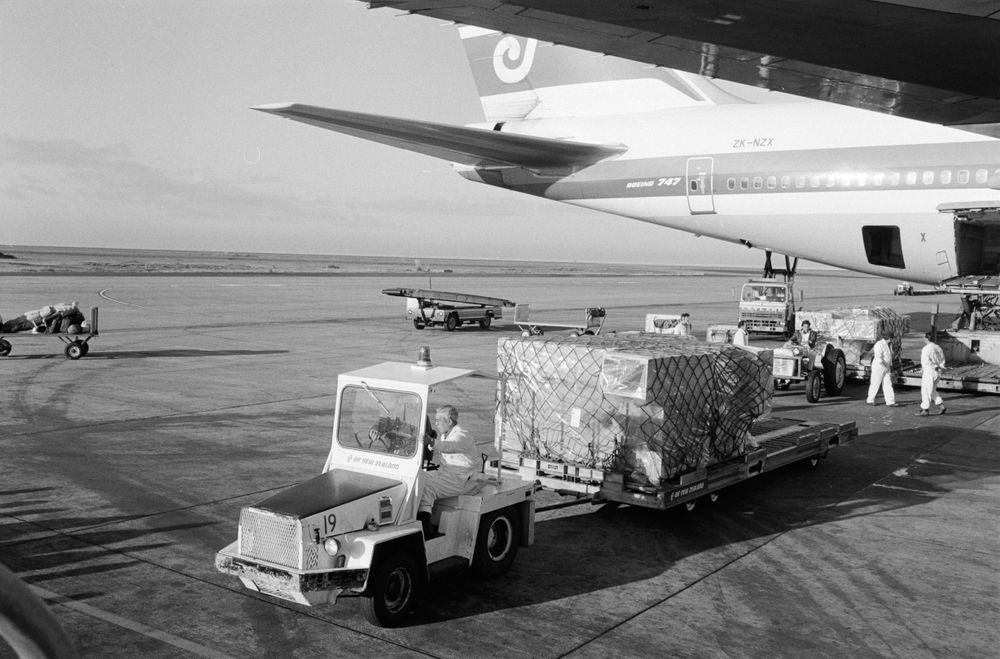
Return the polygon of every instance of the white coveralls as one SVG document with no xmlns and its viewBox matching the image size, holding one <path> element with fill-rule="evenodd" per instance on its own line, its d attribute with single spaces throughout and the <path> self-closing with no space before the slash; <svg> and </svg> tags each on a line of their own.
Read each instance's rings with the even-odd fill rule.
<svg viewBox="0 0 1000 659">
<path fill-rule="evenodd" d="M 423 473 L 423 487 L 418 512 L 430 512 L 436 500 L 445 497 L 469 493 L 478 487 L 479 483 L 475 476 L 479 470 L 480 453 L 472 440 L 459 425 L 455 425 L 445 436 L 440 437 L 436 440 L 434 454 L 439 463 L 439 469 Z"/>
<path fill-rule="evenodd" d="M 937 405 L 943 405 L 944 401 L 935 388 L 940 375 L 940 371 L 945 365 L 945 359 L 943 351 L 936 343 L 926 343 L 921 352 L 921 366 L 922 370 L 921 385 L 921 410 L 929 410 L 932 402 Z"/>
<path fill-rule="evenodd" d="M 883 338 L 874 345 L 871 369 L 871 378 L 866 402 L 874 405 L 876 396 L 881 385 L 886 404 L 895 405 L 895 396 L 892 381 L 892 351 L 887 340 Z"/>
<path fill-rule="evenodd" d="M 749 346 L 748 333 L 744 328 L 738 328 L 734 334 L 732 341 L 733 345 L 742 346 Z"/>
</svg>

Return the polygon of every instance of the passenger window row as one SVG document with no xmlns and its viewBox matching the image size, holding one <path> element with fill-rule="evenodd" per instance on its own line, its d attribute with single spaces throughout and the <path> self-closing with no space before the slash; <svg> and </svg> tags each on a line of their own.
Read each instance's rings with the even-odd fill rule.
<svg viewBox="0 0 1000 659">
<path fill-rule="evenodd" d="M 727 190 L 732 191 L 750 191 L 759 191 L 764 189 L 773 190 L 834 188 L 894 187 L 903 184 L 907 186 L 930 186 L 936 183 L 942 185 L 967 185 L 972 181 L 978 185 L 988 184 L 990 174 L 987 168 L 978 169 L 905 171 L 810 174 L 756 176 L 727 177 Z M 1000 169 L 995 169 L 993 175 L 1000 177 Z"/>
</svg>

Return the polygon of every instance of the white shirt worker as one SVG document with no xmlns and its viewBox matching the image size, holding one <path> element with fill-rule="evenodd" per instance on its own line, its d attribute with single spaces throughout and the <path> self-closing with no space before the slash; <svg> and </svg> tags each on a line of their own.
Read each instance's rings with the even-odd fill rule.
<svg viewBox="0 0 1000 659">
<path fill-rule="evenodd" d="M 927 414 L 932 402 L 940 406 L 942 415 L 946 410 L 943 399 L 938 393 L 936 387 L 941 372 L 945 366 L 945 359 L 943 351 L 939 346 L 927 337 L 926 342 L 921 352 L 921 366 L 922 370 L 921 385 L 921 415 Z"/>
<path fill-rule="evenodd" d="M 430 513 L 436 499 L 468 493 L 480 486 L 475 477 L 481 466 L 480 452 L 470 437 L 457 423 L 457 411 L 452 419 L 446 410 L 455 408 L 444 407 L 438 410 L 434 422 L 439 434 L 434 446 L 434 458 L 439 465 L 439 469 L 422 474 L 423 486 L 418 512 Z"/>
<path fill-rule="evenodd" d="M 892 361 L 893 357 L 891 347 L 887 339 L 883 337 L 874 345 L 871 367 L 871 378 L 866 402 L 871 405 L 875 405 L 875 398 L 881 386 L 887 406 L 896 406 L 892 377 Z"/>
</svg>

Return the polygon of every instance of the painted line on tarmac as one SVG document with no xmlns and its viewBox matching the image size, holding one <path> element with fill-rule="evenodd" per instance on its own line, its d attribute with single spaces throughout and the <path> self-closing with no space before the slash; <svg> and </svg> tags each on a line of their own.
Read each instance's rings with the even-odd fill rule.
<svg viewBox="0 0 1000 659">
<path fill-rule="evenodd" d="M 154 311 L 164 312 L 166 310 L 134 304 L 113 298 L 107 295 L 107 291 L 113 290 L 110 288 L 102 290 L 98 292 L 99 297 L 114 303 L 132 307 Z"/>
<path fill-rule="evenodd" d="M 194 642 L 154 628 L 144 624 L 75 600 L 69 597 L 29 584 L 30 589 L 40 597 L 55 604 L 61 605 L 93 618 L 99 619 L 159 641 L 199 656 L 220 659 L 236 659 L 230 655 L 211 649 Z"/>
</svg>

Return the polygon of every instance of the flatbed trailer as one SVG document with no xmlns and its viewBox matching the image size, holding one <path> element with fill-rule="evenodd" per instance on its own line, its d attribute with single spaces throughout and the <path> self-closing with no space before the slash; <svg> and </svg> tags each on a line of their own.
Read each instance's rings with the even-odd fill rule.
<svg viewBox="0 0 1000 659">
<path fill-rule="evenodd" d="M 502 318 L 502 307 L 515 307 L 515 302 L 507 299 L 480 295 L 412 288 L 391 288 L 381 290 L 384 295 L 407 298 L 406 318 L 412 321 L 416 329 L 422 329 L 426 327 L 441 326 L 451 331 L 464 324 L 477 324 L 484 329 L 489 328 L 494 319 Z"/>
<path fill-rule="evenodd" d="M 12 350 L 12 344 L 6 337 L 16 337 L 17 342 L 27 338 L 58 338 L 64 345 L 64 353 L 68 359 L 77 360 L 89 353 L 89 341 L 99 335 L 98 318 L 98 306 L 90 308 L 89 331 L 85 334 L 47 333 L 36 333 L 28 331 L 0 334 L 0 357 L 9 355 Z"/>
<path fill-rule="evenodd" d="M 520 456 L 505 450 L 501 459 L 504 467 L 518 471 L 522 479 L 534 479 L 544 487 L 564 494 L 591 495 L 594 503 L 616 502 L 664 510 L 680 504 L 691 510 L 702 496 L 714 500 L 722 489 L 796 462 L 807 461 L 814 466 L 832 448 L 855 440 L 858 434 L 856 422 L 836 423 L 813 422 L 781 418 L 771 418 L 756 421 L 751 428 L 751 434 L 758 446 L 735 458 L 663 480 L 658 484 L 631 481 L 629 473 L 613 472 Z"/>
<path fill-rule="evenodd" d="M 963 364 L 955 366 L 949 366 L 941 373 L 937 382 L 937 389 L 982 393 L 1000 394 L 1000 365 L 982 364 Z M 903 369 L 898 379 L 899 383 L 908 386 L 921 387 L 922 369 L 920 364 Z"/>
</svg>

